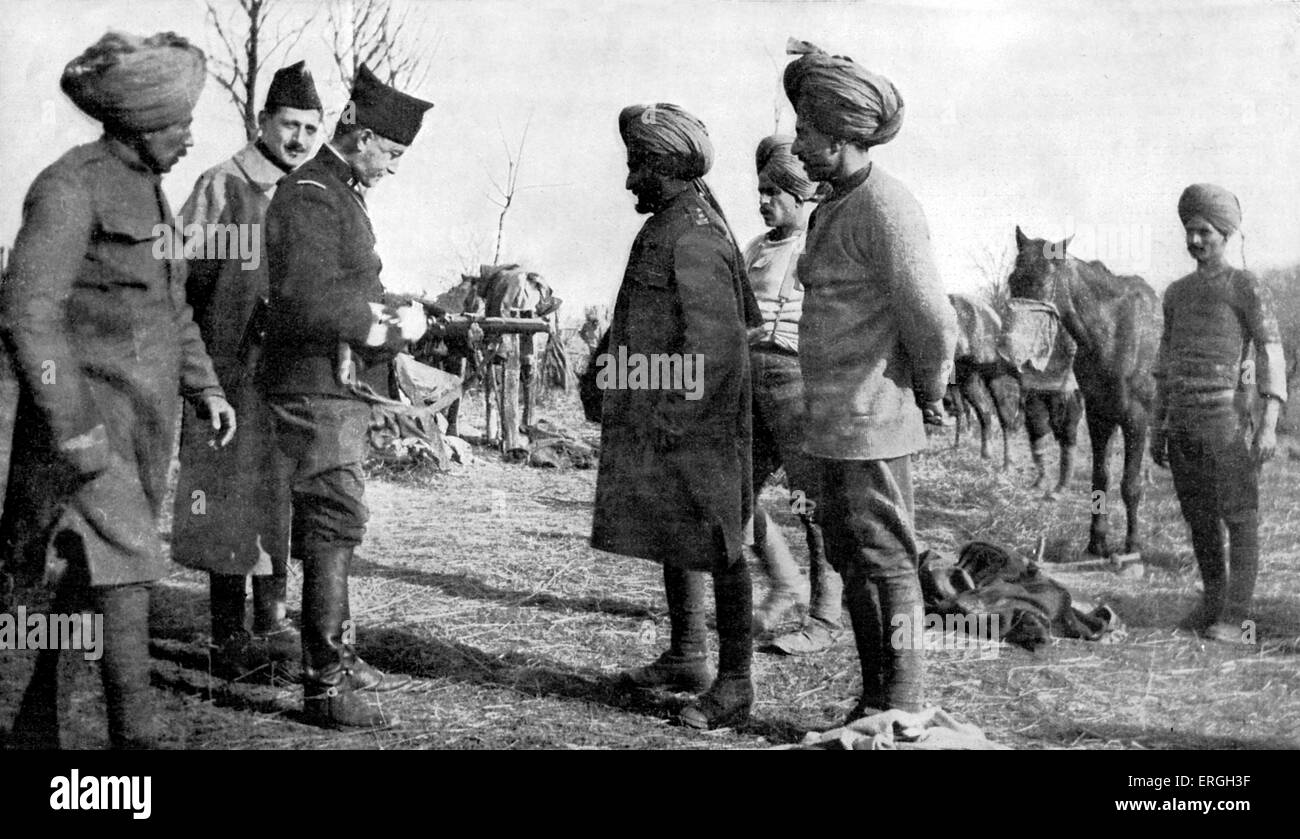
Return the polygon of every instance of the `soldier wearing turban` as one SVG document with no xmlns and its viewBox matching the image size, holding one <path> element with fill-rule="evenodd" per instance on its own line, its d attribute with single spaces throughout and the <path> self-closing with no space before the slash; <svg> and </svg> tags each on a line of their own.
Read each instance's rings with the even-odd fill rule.
<svg viewBox="0 0 1300 839">
<path fill-rule="evenodd" d="M 290 504 L 288 478 L 275 446 L 273 418 L 255 386 L 257 323 L 252 322 L 269 294 L 267 264 L 256 251 L 252 259 L 235 247 L 224 253 L 190 252 L 187 297 L 221 383 L 238 410 L 242 430 L 231 446 L 217 451 L 209 447 L 200 420 L 188 412 L 182 424 L 181 465 L 173 514 L 172 557 L 181 564 L 209 573 L 214 674 L 234 680 L 266 669 L 268 661 L 297 661 L 301 655 L 298 633 L 286 616 Z M 318 146 L 323 108 L 311 74 L 301 61 L 275 72 L 258 118 L 258 136 L 229 158 L 201 174 L 180 213 L 184 228 L 195 224 L 200 235 L 237 229 L 260 248 L 264 217 L 281 178 L 309 159 Z M 245 592 L 249 573 L 253 579 L 253 634 L 245 628 Z M 194 492 L 200 492 L 204 504 L 194 504 Z"/>
<path fill-rule="evenodd" d="M 811 602 L 807 618 L 801 628 L 773 639 L 772 647 L 790 654 L 811 654 L 831 647 L 841 628 L 841 581 L 826 559 L 821 530 L 816 521 L 816 469 L 813 460 L 802 452 L 804 417 L 803 389 L 798 356 L 798 333 L 804 294 L 797 276 L 797 263 L 804 246 L 808 221 L 820 192 L 818 184 L 808 178 L 802 163 L 790 152 L 794 137 L 776 134 L 762 139 L 755 152 L 760 212 L 769 231 L 753 240 L 744 250 L 745 265 L 763 317 L 763 325 L 749 331 L 753 396 L 753 486 L 758 497 L 765 481 L 784 466 L 794 510 L 804 524 L 809 552 L 810 597 L 785 539 L 762 509 L 755 510 L 755 547 L 771 580 L 770 592 L 755 611 L 755 632 L 771 631 L 798 601 Z"/>
<path fill-rule="evenodd" d="M 157 745 L 149 683 L 148 616 L 151 584 L 167 571 L 166 551 L 158 535 L 182 395 L 224 446 L 234 435 L 235 417 L 219 383 L 185 299 L 185 262 L 170 257 L 174 222 L 160 180 L 192 143 L 188 122 L 204 82 L 204 54 L 172 32 L 146 38 L 111 32 L 66 66 L 61 86 L 79 108 L 103 123 L 105 134 L 98 141 L 72 149 L 38 175 L 26 197 L 22 226 L 0 294 L 0 333 L 5 357 L 0 365 L 0 428 L 11 428 L 22 446 L 0 448 L 10 454 L 2 531 L 8 555 L 28 577 L 39 577 L 48 564 L 59 581 L 53 612 L 92 611 L 103 615 L 101 670 L 112 746 L 122 749 Z M 57 749 L 68 704 L 71 655 L 43 649 L 12 729 L 17 745 Z"/>
<path fill-rule="evenodd" d="M 397 170 L 402 156 L 420 129 L 424 113 L 434 105 L 386 85 L 362 64 L 333 136 L 312 159 L 281 179 L 265 215 L 270 298 L 259 382 L 274 415 L 276 441 L 290 474 L 293 552 L 303 565 L 302 651 L 305 717 L 323 727 L 384 727 L 394 722 L 370 693 L 401 688 L 411 678 L 382 672 L 366 663 L 354 649 L 347 581 L 354 550 L 363 540 L 368 513 L 364 499 L 364 462 L 374 394 L 389 393 L 389 361 L 428 328 L 422 306 L 402 305 L 386 293 L 364 191 Z"/>
<path fill-rule="evenodd" d="M 636 687 L 668 687 L 702 693 L 680 713 L 680 722 L 700 729 L 740 723 L 748 716 L 754 697 L 750 675 L 752 587 L 742 549 L 752 505 L 750 450 L 750 381 L 745 332 L 762 323 L 733 236 L 702 179 L 712 165 L 713 149 L 703 123 L 674 104 L 625 107 L 617 121 L 627 149 L 627 188 L 636 195 L 638 212 L 650 215 L 634 241 L 609 331 L 593 358 L 594 392 L 601 393 L 602 446 L 591 541 L 594 548 L 661 563 L 671 622 L 671 646 L 656 661 L 623 674 L 624 683 Z M 712 574 L 720 649 L 716 674 L 709 660 L 704 600 L 704 574 Z M 632 365 L 665 358 L 683 374 L 647 380 Z"/>
<path fill-rule="evenodd" d="M 804 451 L 814 459 L 820 473 L 818 515 L 830 562 L 842 576 L 862 669 L 863 693 L 850 718 L 890 709 L 918 712 L 923 705 L 923 650 L 892 644 L 883 627 L 896 627 L 921 612 L 917 538 L 914 530 L 910 455 L 926 446 L 923 417 L 939 417 L 955 347 L 956 319 L 934 264 L 927 221 L 913 194 L 869 159 L 870 149 L 896 137 L 905 107 L 892 82 L 845 57 L 829 55 L 810 44 L 791 40 L 787 50 L 800 56 L 785 69 L 784 86 L 797 115 L 794 150 L 811 178 L 829 184 L 831 191 L 812 215 L 798 274 L 805 292 L 799 328 L 799 350 L 806 406 Z"/>
<path fill-rule="evenodd" d="M 1151 451 L 1154 462 L 1171 468 L 1182 513 L 1187 521 L 1203 584 L 1202 601 L 1181 626 L 1215 640 L 1236 644 L 1254 641 L 1242 631 L 1253 596 L 1258 566 L 1258 467 L 1275 454 L 1276 424 L 1287 393 L 1283 348 L 1269 288 L 1251 272 L 1231 266 L 1224 257 L 1227 240 L 1241 226 L 1241 206 L 1232 192 L 1214 184 L 1194 184 L 1183 192 L 1176 207 L 1185 231 L 1188 250 L 1197 263 L 1196 271 L 1172 283 L 1163 295 L 1164 327 L 1157 366 L 1157 398 L 1153 413 Z M 1264 404 L 1260 418 L 1252 418 L 1248 396 L 1253 387 Z M 1228 541 L 1226 556 L 1222 533 L 1226 526 Z"/>
</svg>

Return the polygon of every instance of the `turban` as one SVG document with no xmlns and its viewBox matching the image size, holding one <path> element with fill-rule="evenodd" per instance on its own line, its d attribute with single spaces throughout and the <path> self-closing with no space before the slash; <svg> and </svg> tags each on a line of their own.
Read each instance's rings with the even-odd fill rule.
<svg viewBox="0 0 1300 839">
<path fill-rule="evenodd" d="M 137 133 L 156 131 L 189 120 L 206 78 L 205 54 L 185 39 L 171 32 L 160 33 L 147 38 L 123 33 L 109 32 L 66 66 L 61 79 L 61 88 L 82 111 L 105 124 Z"/>
<path fill-rule="evenodd" d="M 391 141 L 410 146 L 421 127 L 424 112 L 432 108 L 434 104 L 401 92 L 379 80 L 366 65 L 362 64 L 359 68 L 352 88 L 350 101 L 344 112 L 344 117 L 349 117 L 358 125 L 370 129 L 379 135 Z"/>
<path fill-rule="evenodd" d="M 1184 226 L 1194 216 L 1202 217 L 1224 236 L 1229 236 L 1240 227 L 1242 216 L 1239 202 L 1235 195 L 1222 187 L 1212 184 L 1201 183 L 1189 186 L 1183 192 L 1178 203 L 1178 215 Z"/>
<path fill-rule="evenodd" d="M 265 110 L 270 111 L 283 107 L 302 110 L 314 110 L 323 111 L 323 106 L 317 92 L 312 75 L 305 65 L 305 61 L 300 61 L 292 65 L 282 68 L 275 73 L 269 88 L 265 103 Z"/>
<path fill-rule="evenodd" d="M 889 80 L 858 65 L 851 58 L 830 55 L 810 43 L 789 39 L 787 53 L 801 55 L 785 68 L 783 80 L 786 94 L 798 113 L 806 115 L 817 129 L 828 136 L 873 146 L 889 142 L 898 132 L 904 116 L 904 104 L 900 93 Z"/>
<path fill-rule="evenodd" d="M 709 171 L 713 163 L 714 151 L 705 126 L 701 121 L 676 105 L 660 103 L 649 106 L 630 105 L 619 112 L 619 126 L 620 134 L 630 154 L 647 158 L 653 170 L 664 176 L 688 180 L 702 177 Z"/>
<path fill-rule="evenodd" d="M 763 139 L 758 146 L 756 153 L 756 168 L 760 176 L 766 175 L 775 184 L 783 190 L 806 202 L 818 192 L 818 185 L 809 179 L 801 161 L 790 152 L 794 138 L 784 135 L 773 135 Z"/>
</svg>

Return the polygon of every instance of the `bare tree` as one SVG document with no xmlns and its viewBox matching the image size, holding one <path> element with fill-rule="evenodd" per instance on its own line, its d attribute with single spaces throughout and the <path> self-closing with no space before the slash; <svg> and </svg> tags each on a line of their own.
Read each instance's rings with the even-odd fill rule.
<svg viewBox="0 0 1300 839">
<path fill-rule="evenodd" d="M 420 87 L 427 78 L 438 41 L 431 47 L 424 47 L 423 17 L 411 18 L 411 6 L 396 12 L 393 0 L 334 0 L 329 9 L 330 46 L 344 88 L 350 90 L 361 65 L 365 64 L 384 82 L 399 89 L 408 90 Z"/>
<path fill-rule="evenodd" d="M 496 192 L 495 196 L 490 195 L 489 199 L 500 208 L 493 259 L 493 264 L 498 264 L 503 240 L 505 220 L 519 188 L 518 179 L 521 167 L 523 153 L 531 120 L 531 114 L 526 123 L 517 146 L 512 150 L 505 138 L 504 133 L 498 126 L 507 161 L 507 170 L 503 185 L 495 179 L 489 170 L 488 177 Z"/>
<path fill-rule="evenodd" d="M 283 5 L 276 0 L 237 0 L 239 12 L 232 10 L 223 18 L 212 0 L 205 0 L 207 22 L 220 41 L 224 57 L 210 50 L 209 74 L 227 91 L 244 125 L 247 139 L 252 141 L 258 135 L 256 92 L 261 69 L 279 52 L 286 54 L 294 48 L 316 13 L 301 22 L 290 25 L 286 22 L 287 12 L 274 23 L 274 32 L 268 34 L 271 9 Z"/>
<path fill-rule="evenodd" d="M 1015 258 L 1010 245 L 1006 244 L 999 248 L 987 242 L 972 255 L 972 262 L 976 271 L 982 278 L 981 292 L 986 300 L 1000 316 L 1005 316 L 1007 311 L 1007 303 L 1010 299 L 1009 278 L 1015 263 Z"/>
</svg>

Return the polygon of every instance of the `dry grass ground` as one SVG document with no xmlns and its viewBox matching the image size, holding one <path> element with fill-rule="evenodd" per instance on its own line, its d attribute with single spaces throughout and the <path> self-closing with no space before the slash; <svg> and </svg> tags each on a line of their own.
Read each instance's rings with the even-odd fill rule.
<svg viewBox="0 0 1300 839">
<path fill-rule="evenodd" d="M 687 697 L 659 694 L 628 695 L 610 687 L 607 675 L 655 656 L 667 637 L 667 620 L 657 565 L 598 553 L 587 547 L 596 472 L 544 470 L 505 464 L 485 452 L 486 462 L 445 475 L 374 477 L 369 484 L 370 531 L 353 567 L 352 600 L 360 653 L 378 667 L 415 676 L 415 689 L 383 697 L 402 722 L 384 732 L 332 733 L 299 722 L 300 691 L 290 684 L 224 686 L 206 673 L 206 583 L 201 575 L 178 569 L 157 586 L 154 609 L 155 685 L 172 743 L 197 749 L 477 748 L 758 748 L 797 741 L 806 730 L 835 726 L 851 706 L 858 690 L 858 663 L 850 636 L 815 658 L 756 655 L 757 704 L 750 724 L 704 735 L 671 725 L 672 713 Z M 1129 626 L 1127 640 L 1114 646 L 1061 639 L 1033 654 L 1003 644 L 993 660 L 959 649 L 929 654 L 928 698 L 985 730 L 990 738 L 1019 748 L 1294 748 L 1300 745 L 1300 609 L 1300 522 L 1296 508 L 1300 463 L 1283 457 L 1264 471 L 1261 536 L 1263 563 L 1255 605 L 1261 646 L 1252 651 L 1215 646 L 1174 631 L 1175 623 L 1195 603 L 1197 578 L 1167 471 L 1153 470 L 1144 507 L 1149 562 L 1141 580 L 1060 563 L 1047 569 L 1081 600 L 1112 604 Z M 1071 493 L 1052 502 L 1028 490 L 1028 448 L 1017 438 L 1014 468 L 1004 474 L 978 458 L 972 439 L 953 452 L 949 435 L 935 438 L 915 468 L 920 533 L 936 548 L 953 549 L 976 537 L 1030 553 L 1039 534 L 1047 537 L 1054 555 L 1065 559 L 1084 544 L 1089 511 L 1086 462 L 1079 465 Z M 105 745 L 102 697 L 88 667 L 79 685 L 70 745 L 94 748 Z M 10 723 L 32 663 L 29 653 L 0 652 L 0 727 Z M 599 429 L 581 422 L 575 397 L 558 396 L 539 414 L 594 435 Z M 795 518 L 784 511 L 784 492 L 770 487 L 763 497 L 799 555 L 803 542 Z M 1122 538 L 1122 509 L 1111 511 L 1114 532 Z M 767 587 L 756 568 L 756 596 Z"/>
</svg>

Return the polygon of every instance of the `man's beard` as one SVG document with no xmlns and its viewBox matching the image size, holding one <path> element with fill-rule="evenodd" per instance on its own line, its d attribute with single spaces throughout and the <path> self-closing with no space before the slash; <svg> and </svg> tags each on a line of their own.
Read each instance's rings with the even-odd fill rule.
<svg viewBox="0 0 1300 839">
<path fill-rule="evenodd" d="M 665 203 L 663 192 L 657 182 L 649 182 L 642 185 L 634 194 L 637 200 L 635 208 L 638 213 L 645 214 L 653 214 L 662 209 Z"/>
</svg>

